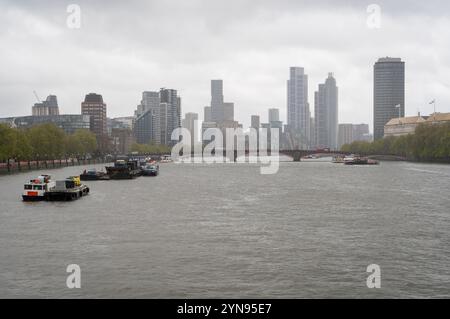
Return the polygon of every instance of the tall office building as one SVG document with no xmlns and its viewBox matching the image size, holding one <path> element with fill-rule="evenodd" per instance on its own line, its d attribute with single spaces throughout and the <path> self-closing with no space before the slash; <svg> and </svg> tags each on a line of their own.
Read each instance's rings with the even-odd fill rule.
<svg viewBox="0 0 450 319">
<path fill-rule="evenodd" d="M 405 63 L 399 58 L 387 58 L 381 58 L 374 64 L 374 107 L 373 111 L 374 121 L 374 139 L 381 139 L 384 135 L 384 125 L 392 119 L 399 117 L 404 117 L 405 111 Z M 400 105 L 400 110 L 395 106 Z"/>
<path fill-rule="evenodd" d="M 324 84 L 319 84 L 319 89 L 315 93 L 315 116 L 316 146 L 320 148 L 329 148 L 334 150 L 338 148 L 338 89 L 336 85 L 336 80 L 330 72 Z"/>
<path fill-rule="evenodd" d="M 353 124 L 339 124 L 338 135 L 338 144 L 339 150 L 343 145 L 352 143 L 355 141 L 354 136 L 354 128 Z"/>
<path fill-rule="evenodd" d="M 204 109 L 204 122 L 212 122 L 211 107 L 209 106 L 205 106 Z"/>
<path fill-rule="evenodd" d="M 171 145 L 175 143 L 175 141 L 171 141 L 171 134 L 175 128 L 181 127 L 181 100 L 176 90 L 162 88 L 159 92 L 153 91 L 147 91 L 143 92 L 141 103 L 137 108 L 135 115 L 135 135 L 138 143 L 146 144 L 150 143 L 167 145 Z"/>
<path fill-rule="evenodd" d="M 198 143 L 198 114 L 196 113 L 186 113 L 184 118 L 182 122 L 182 127 L 187 129 L 190 132 L 191 136 L 191 145 Z"/>
<path fill-rule="evenodd" d="M 160 91 L 160 101 L 162 110 L 161 121 L 161 143 L 165 145 L 173 145 L 177 142 L 171 140 L 171 136 L 173 131 L 177 128 L 181 127 L 181 98 L 177 94 L 177 90 L 172 89 L 168 89 L 162 88 Z"/>
<path fill-rule="evenodd" d="M 133 132 L 136 142 L 140 144 L 145 144 L 156 143 L 154 139 L 154 134 L 153 125 L 155 122 L 155 120 L 151 110 L 147 110 L 136 118 L 133 127 Z"/>
<path fill-rule="evenodd" d="M 290 78 L 287 82 L 287 119 L 288 129 L 295 138 L 295 143 L 298 147 L 309 148 L 310 140 L 310 112 L 308 100 L 308 77 L 304 72 L 304 68 L 300 67 L 290 67 Z"/>
<path fill-rule="evenodd" d="M 260 126 L 260 116 L 256 115 L 252 115 L 251 118 L 251 128 L 255 128 L 253 129 L 259 130 Z"/>
<path fill-rule="evenodd" d="M 211 117 L 213 122 L 222 122 L 224 119 L 224 113 L 223 106 L 224 102 L 223 89 L 223 81 L 221 80 L 211 80 Z"/>
<path fill-rule="evenodd" d="M 152 143 L 157 144 L 161 144 L 161 112 L 160 97 L 159 92 L 153 91 L 144 91 L 142 94 L 142 100 L 135 113 L 136 117 L 136 122 L 139 122 L 140 137 L 136 136 L 138 143 L 145 144 Z M 144 133 L 143 134 L 144 130 L 151 130 Z"/>
<path fill-rule="evenodd" d="M 268 110 L 268 115 L 269 123 L 272 122 L 278 122 L 279 120 L 279 109 L 275 108 L 272 108 Z"/>
<path fill-rule="evenodd" d="M 370 142 L 372 137 L 369 133 L 369 124 L 339 124 L 338 142 L 338 146 L 339 150 L 344 144 L 350 144 L 356 141 L 365 141 Z"/>
<path fill-rule="evenodd" d="M 107 135 L 107 107 L 103 100 L 102 96 L 98 94 L 94 93 L 90 93 L 85 96 L 85 100 L 81 104 L 81 111 L 82 115 L 90 115 L 90 130 L 98 137 L 103 137 Z"/>
<path fill-rule="evenodd" d="M 223 103 L 223 121 L 234 121 L 234 103 L 232 103 L 226 102 L 228 103 Z"/>
</svg>

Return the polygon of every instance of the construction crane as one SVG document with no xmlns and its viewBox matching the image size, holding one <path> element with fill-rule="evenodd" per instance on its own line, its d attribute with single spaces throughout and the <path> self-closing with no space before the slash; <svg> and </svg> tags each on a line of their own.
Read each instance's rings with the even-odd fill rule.
<svg viewBox="0 0 450 319">
<path fill-rule="evenodd" d="M 39 98 L 36 92 L 37 91 L 33 91 L 34 94 L 38 102 L 38 103 L 42 103 L 42 102 Z"/>
</svg>

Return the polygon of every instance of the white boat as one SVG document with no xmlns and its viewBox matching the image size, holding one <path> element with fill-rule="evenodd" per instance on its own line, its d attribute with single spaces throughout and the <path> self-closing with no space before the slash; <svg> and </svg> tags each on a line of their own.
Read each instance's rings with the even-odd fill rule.
<svg viewBox="0 0 450 319">
<path fill-rule="evenodd" d="M 36 178 L 31 180 L 24 184 L 24 190 L 22 195 L 23 201 L 34 201 L 45 200 L 45 193 L 55 188 L 56 184 L 55 182 L 51 180 L 51 175 L 41 175 Z"/>
<path fill-rule="evenodd" d="M 356 155 L 353 154 L 345 156 L 343 160 L 344 164 L 348 162 L 353 162 L 355 160 L 355 156 Z"/>
<path fill-rule="evenodd" d="M 173 161 L 170 155 L 166 155 L 162 156 L 162 157 L 160 161 L 160 163 L 169 163 L 173 162 Z"/>
</svg>

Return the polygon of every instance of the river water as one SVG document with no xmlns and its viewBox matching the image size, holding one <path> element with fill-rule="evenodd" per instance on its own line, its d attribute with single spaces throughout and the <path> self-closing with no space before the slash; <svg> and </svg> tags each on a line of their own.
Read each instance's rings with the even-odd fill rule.
<svg viewBox="0 0 450 319">
<path fill-rule="evenodd" d="M 23 203 L 20 197 L 23 183 L 40 172 L 30 172 L 0 177 L 0 298 L 35 297 L 78 298 L 83 297 L 148 298 L 379 298 L 450 297 L 450 166 L 407 163 L 382 162 L 380 166 L 352 167 L 328 163 L 301 163 L 285 162 L 276 175 L 260 175 L 259 166 L 246 164 L 162 164 L 159 177 L 141 177 L 135 180 L 87 182 L 92 194 L 75 202 L 56 202 Z M 66 285 L 66 266 L 77 263 L 81 268 L 81 289 L 68 289 Z M 366 267 L 375 263 L 381 267 L 381 289 L 368 289 Z M 55 179 L 80 173 L 86 166 L 50 170 Z"/>
</svg>

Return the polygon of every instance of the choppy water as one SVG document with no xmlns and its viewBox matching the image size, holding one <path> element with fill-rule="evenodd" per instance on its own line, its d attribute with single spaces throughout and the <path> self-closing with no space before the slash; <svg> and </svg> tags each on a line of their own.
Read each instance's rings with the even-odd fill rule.
<svg viewBox="0 0 450 319">
<path fill-rule="evenodd" d="M 278 175 L 260 175 L 258 166 L 233 164 L 213 165 L 186 165 L 164 164 L 158 177 L 143 177 L 129 181 L 87 182 L 91 188 L 91 195 L 73 203 L 22 203 L 20 197 L 23 182 L 38 174 L 34 172 L 0 177 L 0 297 L 69 297 L 180 298 L 247 297 L 263 298 L 346 297 L 450 297 L 450 166 L 403 163 L 384 163 L 376 167 L 350 167 L 328 163 L 282 163 Z M 374 263 L 381 266 L 382 289 L 368 289 L 366 285 L 366 266 Z M 66 266 L 77 263 L 81 268 L 82 288 L 70 290 L 66 286 Z M 83 167 L 71 167 L 50 171 L 59 179 L 82 171 Z"/>
</svg>

